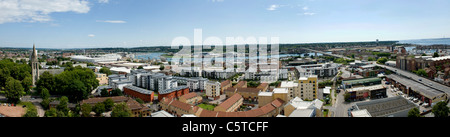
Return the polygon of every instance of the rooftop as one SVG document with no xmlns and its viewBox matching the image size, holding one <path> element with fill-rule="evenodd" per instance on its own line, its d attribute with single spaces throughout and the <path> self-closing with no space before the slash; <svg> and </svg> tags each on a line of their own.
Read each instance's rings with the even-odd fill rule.
<svg viewBox="0 0 450 137">
<path fill-rule="evenodd" d="M 379 82 L 377 81 L 381 82 L 381 79 L 376 77 L 372 78 L 367 78 L 361 79 L 349 80 L 343 81 L 343 84 L 350 85 L 359 84 L 368 83 L 375 82 Z"/>
<path fill-rule="evenodd" d="M 313 113 L 315 110 L 313 109 L 297 109 L 293 111 L 289 116 L 290 117 L 312 117 Z"/>
<path fill-rule="evenodd" d="M 195 97 L 199 95 L 196 94 L 198 93 L 192 92 L 181 96 L 180 98 L 190 99 Z"/>
<path fill-rule="evenodd" d="M 297 87 L 298 85 L 299 84 L 293 81 L 282 81 L 280 87 L 283 88 L 288 88 Z"/>
<path fill-rule="evenodd" d="M 274 94 L 281 94 L 286 93 L 287 94 L 288 93 L 288 89 L 286 88 L 275 88 L 273 91 Z"/>
<path fill-rule="evenodd" d="M 372 117 L 368 111 L 366 110 L 368 109 L 362 109 L 364 110 L 359 110 L 353 111 L 351 112 L 353 117 Z"/>
<path fill-rule="evenodd" d="M 382 89 L 386 88 L 382 85 L 375 85 L 373 86 L 360 87 L 348 89 L 346 90 L 349 92 L 364 91 L 370 91 Z"/>
<path fill-rule="evenodd" d="M 188 88 L 187 86 L 179 86 L 174 88 L 163 90 L 164 91 L 159 91 L 159 94 L 167 94 L 171 93 L 175 91 L 182 90 Z"/>
<path fill-rule="evenodd" d="M 257 95 L 260 96 L 272 96 L 273 94 L 273 92 L 261 92 Z"/>
<path fill-rule="evenodd" d="M 151 114 L 151 117 L 175 117 L 173 115 L 163 110 L 160 111 L 156 112 L 155 112 Z"/>
<path fill-rule="evenodd" d="M 239 94 L 237 93 L 235 94 L 225 101 L 217 106 L 218 107 L 224 108 L 225 110 L 229 108 L 234 104 L 240 100 L 241 98 L 242 100 L 242 96 Z"/>
<path fill-rule="evenodd" d="M 150 95 L 153 94 L 153 91 L 152 91 L 138 87 L 130 85 L 128 86 L 123 87 L 137 92 L 138 92 L 142 94 Z"/>
</svg>

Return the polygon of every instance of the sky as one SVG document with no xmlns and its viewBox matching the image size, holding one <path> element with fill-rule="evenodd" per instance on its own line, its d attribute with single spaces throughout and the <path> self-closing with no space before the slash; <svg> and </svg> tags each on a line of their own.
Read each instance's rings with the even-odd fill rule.
<svg viewBox="0 0 450 137">
<path fill-rule="evenodd" d="M 120 47 L 169 46 L 176 37 L 185 37 L 192 41 L 194 40 L 194 29 L 201 29 L 203 38 L 212 37 L 217 37 L 224 41 L 229 37 L 268 37 L 278 37 L 281 43 L 352 42 L 356 41 L 397 40 L 450 37 L 450 1 L 445 0 L 308 0 L 0 0 L 0 47 L 30 47 L 35 43 L 38 48 L 87 48 Z"/>
</svg>

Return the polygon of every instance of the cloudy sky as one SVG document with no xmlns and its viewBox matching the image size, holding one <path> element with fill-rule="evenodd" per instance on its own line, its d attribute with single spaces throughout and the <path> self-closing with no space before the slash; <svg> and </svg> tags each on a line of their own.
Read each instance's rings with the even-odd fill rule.
<svg viewBox="0 0 450 137">
<path fill-rule="evenodd" d="M 398 40 L 450 37 L 450 1 L 446 0 L 292 0 L 0 0 L 0 47 L 31 47 L 33 43 L 42 48 L 78 48 L 101 47 L 132 47 L 170 45 L 173 39 L 180 36 L 186 37 L 193 40 L 194 29 L 202 29 L 204 38 L 214 36 L 225 40 L 226 37 L 279 37 L 281 43 L 339 42 L 353 41 Z"/>
</svg>

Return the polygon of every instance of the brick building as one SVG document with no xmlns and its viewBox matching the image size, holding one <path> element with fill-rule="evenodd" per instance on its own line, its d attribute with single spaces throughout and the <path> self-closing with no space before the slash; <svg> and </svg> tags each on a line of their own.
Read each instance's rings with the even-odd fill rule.
<svg viewBox="0 0 450 137">
<path fill-rule="evenodd" d="M 134 86 L 126 86 L 122 89 L 124 90 L 124 94 L 137 98 L 139 98 L 146 102 L 152 102 L 154 99 L 154 92 L 146 89 L 141 88 Z"/>
<path fill-rule="evenodd" d="M 186 86 L 178 86 L 178 87 L 165 90 L 159 92 L 158 99 L 158 100 L 162 100 L 164 98 L 171 99 L 181 97 L 181 96 L 189 93 L 189 88 Z"/>
</svg>

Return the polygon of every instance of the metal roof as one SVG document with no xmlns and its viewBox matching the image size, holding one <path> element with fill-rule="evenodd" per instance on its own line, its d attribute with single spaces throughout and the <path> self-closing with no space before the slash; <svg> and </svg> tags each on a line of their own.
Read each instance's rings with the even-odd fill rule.
<svg viewBox="0 0 450 137">
<path fill-rule="evenodd" d="M 145 89 L 130 85 L 128 86 L 123 87 L 137 92 L 138 92 L 142 94 L 150 95 L 154 92 L 146 89 Z"/>
</svg>

